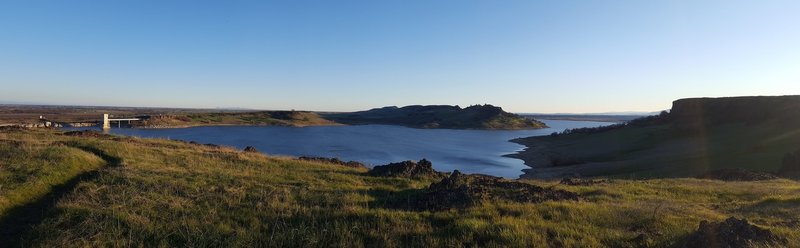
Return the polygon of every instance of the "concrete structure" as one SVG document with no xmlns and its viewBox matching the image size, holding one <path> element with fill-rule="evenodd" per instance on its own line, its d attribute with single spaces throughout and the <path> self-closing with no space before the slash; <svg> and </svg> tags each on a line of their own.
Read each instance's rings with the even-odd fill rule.
<svg viewBox="0 0 800 248">
<path fill-rule="evenodd" d="M 103 114 L 102 127 L 104 129 L 110 129 L 110 127 L 109 114 Z"/>
<path fill-rule="evenodd" d="M 121 127 L 121 122 L 124 121 L 128 121 L 129 124 L 131 120 L 132 121 L 137 121 L 141 119 L 137 118 L 129 118 L 111 119 L 109 118 L 109 114 L 103 114 L 102 128 L 105 129 L 110 129 L 111 127 L 111 125 L 110 125 L 112 121 L 117 121 L 118 125 L 118 127 Z"/>
</svg>

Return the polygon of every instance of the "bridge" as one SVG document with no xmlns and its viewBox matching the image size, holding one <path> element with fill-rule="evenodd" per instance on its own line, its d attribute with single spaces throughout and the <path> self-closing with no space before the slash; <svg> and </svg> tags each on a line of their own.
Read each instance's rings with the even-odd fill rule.
<svg viewBox="0 0 800 248">
<path fill-rule="evenodd" d="M 121 127 L 121 123 L 126 120 L 130 125 L 130 121 L 138 121 L 142 119 L 138 118 L 123 118 L 111 119 L 109 118 L 109 114 L 103 114 L 103 123 L 102 128 L 105 129 L 110 129 L 111 127 L 111 122 L 112 122 L 116 121 L 118 125 L 118 128 Z"/>
</svg>

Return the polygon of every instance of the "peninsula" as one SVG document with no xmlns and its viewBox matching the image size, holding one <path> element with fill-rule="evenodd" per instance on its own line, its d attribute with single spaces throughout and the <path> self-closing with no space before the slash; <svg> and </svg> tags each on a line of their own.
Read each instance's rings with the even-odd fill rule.
<svg viewBox="0 0 800 248">
<path fill-rule="evenodd" d="M 604 127 L 569 130 L 554 135 L 516 139 L 512 141 L 527 146 L 524 151 L 508 156 L 522 159 L 533 168 L 526 170 L 525 178 L 550 178 L 570 175 L 593 176 L 633 177 L 638 178 L 695 176 L 709 171 L 739 169 L 777 173 L 784 165 L 784 161 L 800 148 L 800 96 L 756 96 L 752 97 L 694 98 L 674 101 L 671 111 L 618 124 Z"/>
</svg>

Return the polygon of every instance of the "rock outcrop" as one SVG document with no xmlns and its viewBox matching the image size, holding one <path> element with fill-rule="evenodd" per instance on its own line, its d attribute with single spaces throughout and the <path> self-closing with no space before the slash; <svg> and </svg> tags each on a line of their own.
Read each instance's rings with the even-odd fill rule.
<svg viewBox="0 0 800 248">
<path fill-rule="evenodd" d="M 423 211 L 440 211 L 454 208 L 462 209 L 488 202 L 501 200 L 524 203 L 537 203 L 545 201 L 553 201 L 564 200 L 579 201 L 578 195 L 572 192 L 545 188 L 521 182 L 508 180 L 498 177 L 483 175 L 465 175 L 456 170 L 450 176 L 430 185 L 419 194 L 395 203 L 395 207 Z"/>
<path fill-rule="evenodd" d="M 444 176 L 444 174 L 433 169 L 431 162 L 425 159 L 423 159 L 417 162 L 411 161 L 406 161 L 395 163 L 391 163 L 386 165 L 376 166 L 369 171 L 367 175 L 382 177 L 394 177 L 417 178 L 440 178 Z"/>
<path fill-rule="evenodd" d="M 244 152 L 254 153 L 258 153 L 259 152 L 256 148 L 251 146 L 248 146 L 243 149 Z"/>
<path fill-rule="evenodd" d="M 337 158 L 315 157 L 307 157 L 303 156 L 298 158 L 300 160 L 318 162 L 328 163 L 354 168 L 367 168 L 365 165 L 359 162 L 355 161 L 343 161 Z"/>
<path fill-rule="evenodd" d="M 740 220 L 732 217 L 722 222 L 714 222 L 702 221 L 699 226 L 698 230 L 690 235 L 686 241 L 685 247 L 690 248 L 743 248 L 757 246 L 767 246 L 782 247 L 787 243 L 786 239 L 777 236 L 768 230 L 749 224 L 745 219 Z"/>
</svg>

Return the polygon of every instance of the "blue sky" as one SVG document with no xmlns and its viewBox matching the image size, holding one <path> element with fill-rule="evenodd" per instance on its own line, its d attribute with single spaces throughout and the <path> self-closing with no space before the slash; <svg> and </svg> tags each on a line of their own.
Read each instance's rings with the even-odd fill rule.
<svg viewBox="0 0 800 248">
<path fill-rule="evenodd" d="M 652 111 L 669 108 L 672 100 L 684 97 L 800 94 L 800 1 L 368 1 L 0 1 L 0 102 L 23 102 L 61 104 L 184 107 L 230 107 L 346 111 L 391 105 L 432 104 L 494 104 L 515 112 L 569 112 Z"/>
</svg>

